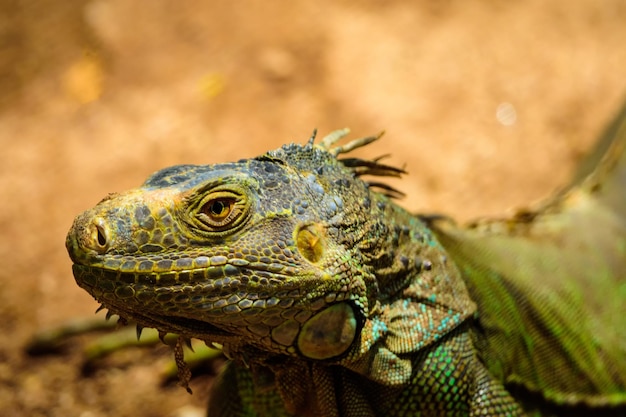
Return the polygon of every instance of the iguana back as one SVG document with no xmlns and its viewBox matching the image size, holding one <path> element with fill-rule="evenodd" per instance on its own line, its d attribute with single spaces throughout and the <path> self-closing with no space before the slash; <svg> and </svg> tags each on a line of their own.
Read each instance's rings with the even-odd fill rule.
<svg viewBox="0 0 626 417">
<path fill-rule="evenodd" d="M 605 407 L 616 415 L 626 415 L 626 106 L 566 189 L 536 210 L 522 213 L 511 219 L 479 221 L 463 229 L 443 220 L 431 223 L 439 239 L 461 270 L 471 296 L 478 306 L 477 323 L 473 336 L 479 355 L 493 374 L 531 410 L 539 408 L 558 410 L 554 405 L 566 405 L 566 412 L 582 411 L 601 416 L 599 409 Z"/>
</svg>

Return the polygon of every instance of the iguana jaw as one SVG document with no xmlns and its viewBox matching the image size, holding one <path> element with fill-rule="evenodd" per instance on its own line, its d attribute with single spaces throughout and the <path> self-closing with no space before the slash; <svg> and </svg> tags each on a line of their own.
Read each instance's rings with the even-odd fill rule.
<svg viewBox="0 0 626 417">
<path fill-rule="evenodd" d="M 233 276 L 223 280 L 216 291 L 214 282 L 203 280 L 160 286 L 156 276 L 141 276 L 97 267 L 74 264 L 73 269 L 77 284 L 95 297 L 111 313 L 119 315 L 123 322 L 134 321 L 142 327 L 154 328 L 163 333 L 174 333 L 185 337 L 223 344 L 255 346 L 262 350 L 293 356 L 302 356 L 312 359 L 324 359 L 341 356 L 352 344 L 364 320 L 359 308 L 349 300 L 348 295 L 339 293 L 331 300 L 328 292 L 322 298 L 310 297 L 329 277 L 303 274 L 297 277 L 275 276 L 272 284 L 262 288 L 243 285 L 241 276 Z M 245 275 L 242 267 L 239 275 Z"/>
</svg>

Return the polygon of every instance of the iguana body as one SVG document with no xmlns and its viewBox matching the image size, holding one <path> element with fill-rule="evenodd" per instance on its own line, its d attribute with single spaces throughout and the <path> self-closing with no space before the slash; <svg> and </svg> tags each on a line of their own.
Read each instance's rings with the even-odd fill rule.
<svg viewBox="0 0 626 417">
<path fill-rule="evenodd" d="M 618 139 L 609 141 L 608 160 L 540 212 L 521 218 L 462 230 L 446 222 L 415 217 L 398 206 L 386 195 L 395 191 L 379 183 L 365 183 L 360 175 L 398 175 L 403 171 L 372 161 L 336 157 L 371 140 L 364 140 L 333 148 L 337 135 L 328 137 L 320 144 L 288 145 L 254 159 L 209 166 L 176 166 L 157 172 L 138 189 L 108 197 L 76 219 L 67 240 L 77 282 L 109 310 L 144 326 L 221 344 L 231 360 L 212 392 L 209 416 L 493 416 L 586 414 L 621 415 L 626 409 L 626 338 L 624 333 L 626 248 L 626 165 L 621 148 L 626 141 L 624 117 Z"/>
</svg>

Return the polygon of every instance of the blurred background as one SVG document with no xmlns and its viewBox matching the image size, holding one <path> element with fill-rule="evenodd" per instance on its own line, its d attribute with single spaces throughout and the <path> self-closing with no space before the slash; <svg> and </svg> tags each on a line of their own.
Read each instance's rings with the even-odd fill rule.
<svg viewBox="0 0 626 417">
<path fill-rule="evenodd" d="M 171 358 L 166 348 L 151 356 L 141 352 L 118 355 L 110 364 L 88 375 L 82 372 L 81 338 L 56 355 L 31 357 L 23 349 L 32 333 L 77 317 L 92 317 L 97 304 L 75 285 L 63 243 L 74 216 L 109 193 L 137 186 L 152 172 L 167 165 L 183 163 L 214 163 L 254 156 L 287 142 L 305 142 L 316 127 L 321 136 L 336 128 L 351 127 L 353 137 L 387 131 L 383 140 L 360 152 L 364 156 L 391 155 L 387 162 L 404 167 L 410 174 L 395 185 L 408 195 L 400 203 L 412 211 L 449 214 L 463 221 L 479 216 L 506 215 L 556 191 L 620 106 L 626 92 L 626 4 L 623 0 L 483 1 L 328 1 L 304 2 L 252 1 L 91 0 L 39 1 L 0 0 L 0 334 L 0 416 L 192 416 L 202 412 L 211 375 L 192 381 L 193 397 L 174 385 L 162 386 L 154 362 Z"/>
</svg>

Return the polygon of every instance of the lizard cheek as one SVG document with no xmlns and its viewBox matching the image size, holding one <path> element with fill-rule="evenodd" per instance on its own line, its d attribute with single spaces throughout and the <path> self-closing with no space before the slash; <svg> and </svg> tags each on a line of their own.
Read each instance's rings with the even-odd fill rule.
<svg viewBox="0 0 626 417">
<path fill-rule="evenodd" d="M 297 340 L 299 350 L 307 358 L 318 360 L 322 360 L 327 359 L 341 355 L 347 351 L 354 341 L 357 331 L 357 321 L 352 307 L 347 303 L 340 303 L 332 306 L 322 311 L 307 321 L 302 328 Z"/>
</svg>

